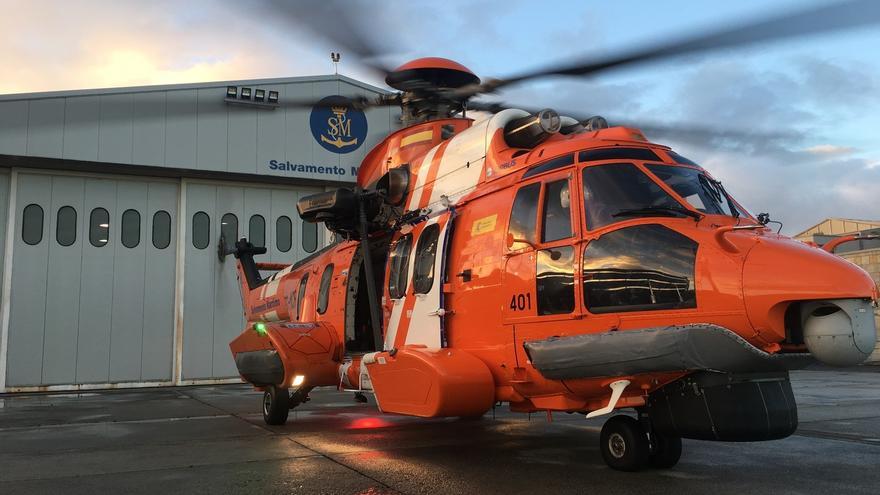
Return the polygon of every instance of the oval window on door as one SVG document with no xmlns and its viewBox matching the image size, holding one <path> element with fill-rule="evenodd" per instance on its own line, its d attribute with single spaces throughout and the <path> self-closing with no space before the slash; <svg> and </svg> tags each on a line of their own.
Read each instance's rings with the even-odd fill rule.
<svg viewBox="0 0 880 495">
<path fill-rule="evenodd" d="M 308 222 L 302 221 L 302 247 L 306 252 L 311 253 L 317 249 L 318 241 L 318 234 L 317 223 Z"/>
<path fill-rule="evenodd" d="M 152 242 L 155 248 L 160 249 L 165 249 L 170 245 L 171 237 L 171 218 L 168 212 L 161 210 L 155 213 L 153 217 L 152 234 Z"/>
<path fill-rule="evenodd" d="M 56 241 L 62 246 L 71 246 L 76 240 L 76 216 L 77 218 L 76 210 L 70 206 L 64 206 L 59 209 L 57 214 L 56 233 Z"/>
<path fill-rule="evenodd" d="M 249 220 L 249 241 L 256 247 L 265 247 L 265 220 L 263 216 L 257 214 L 251 216 Z"/>
<path fill-rule="evenodd" d="M 24 208 L 22 216 L 22 231 L 21 233 L 23 242 L 29 245 L 36 245 L 41 242 L 43 234 L 43 208 L 36 204 L 30 204 Z"/>
<path fill-rule="evenodd" d="M 192 226 L 192 240 L 193 246 L 197 249 L 204 249 L 210 244 L 210 219 L 206 212 L 200 211 L 193 215 Z"/>
<path fill-rule="evenodd" d="M 288 252 L 292 246 L 292 223 L 290 218 L 286 216 L 279 216 L 276 221 L 275 238 L 276 236 L 276 246 L 279 251 L 284 252 Z"/>
<path fill-rule="evenodd" d="M 90 214 L 89 227 L 89 240 L 90 244 L 96 247 L 103 247 L 109 242 L 109 224 L 110 220 L 109 213 L 105 208 L 98 207 L 93 209 Z"/>
<path fill-rule="evenodd" d="M 128 248 L 133 248 L 139 245 L 140 239 L 140 213 L 133 209 L 128 209 L 122 214 L 121 237 L 121 241 L 124 246 Z"/>
<path fill-rule="evenodd" d="M 221 235 L 225 237 L 228 245 L 234 245 L 238 239 L 238 221 L 237 216 L 231 213 L 225 213 L 221 219 Z"/>
</svg>

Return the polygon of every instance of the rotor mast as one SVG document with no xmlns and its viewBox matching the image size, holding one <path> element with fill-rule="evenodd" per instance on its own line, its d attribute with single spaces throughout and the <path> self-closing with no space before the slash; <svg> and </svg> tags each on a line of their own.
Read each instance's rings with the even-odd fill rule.
<svg viewBox="0 0 880 495">
<path fill-rule="evenodd" d="M 386 83 L 390 86 L 401 91 L 402 122 L 406 126 L 434 119 L 447 118 L 466 109 L 467 98 L 460 95 L 453 90 L 466 86 L 480 84 L 480 79 L 466 67 L 454 61 L 438 57 L 425 57 L 408 62 L 387 74 Z"/>
</svg>

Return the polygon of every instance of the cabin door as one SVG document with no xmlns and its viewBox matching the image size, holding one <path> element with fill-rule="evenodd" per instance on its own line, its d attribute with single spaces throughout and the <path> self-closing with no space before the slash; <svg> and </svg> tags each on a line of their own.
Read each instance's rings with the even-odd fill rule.
<svg viewBox="0 0 880 495">
<path fill-rule="evenodd" d="M 389 314 L 384 346 L 386 351 L 406 345 L 419 344 L 432 348 L 445 347 L 445 307 L 444 286 L 446 282 L 446 258 L 452 227 L 452 213 L 445 212 L 418 225 L 409 233 L 396 235 L 391 247 L 386 275 L 386 310 Z"/>
<path fill-rule="evenodd" d="M 543 175 L 518 189 L 512 206 L 507 235 L 508 239 L 502 283 L 502 320 L 510 327 L 518 362 L 523 364 L 527 360 L 522 347 L 523 342 L 576 331 L 583 326 L 577 321 L 582 317 L 579 307 L 579 277 L 577 271 L 579 264 L 579 219 L 577 209 L 571 207 L 578 204 L 574 188 L 575 182 L 569 170 Z"/>
</svg>

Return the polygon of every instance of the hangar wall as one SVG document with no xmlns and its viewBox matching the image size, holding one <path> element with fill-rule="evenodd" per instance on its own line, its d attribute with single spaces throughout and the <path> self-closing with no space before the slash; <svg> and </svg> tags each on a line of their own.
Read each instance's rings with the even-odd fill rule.
<svg viewBox="0 0 880 495">
<path fill-rule="evenodd" d="M 284 106 L 285 100 L 315 100 L 330 95 L 371 96 L 382 91 L 340 75 L 312 77 L 0 96 L 0 272 L 3 281 L 0 320 L 0 392 L 170 385 L 239 380 L 227 344 L 244 325 L 233 259 L 221 263 L 216 253 L 220 234 L 245 236 L 269 249 L 258 261 L 293 263 L 322 247 L 328 239 L 322 226 L 301 223 L 294 206 L 299 197 L 354 181 L 358 166 L 368 150 L 396 126 L 397 113 L 387 108 L 370 110 L 358 116 L 355 109 Z M 228 86 L 278 91 L 281 105 L 275 109 L 224 102 Z M 353 119 L 342 135 L 332 133 L 327 119 Z"/>
</svg>

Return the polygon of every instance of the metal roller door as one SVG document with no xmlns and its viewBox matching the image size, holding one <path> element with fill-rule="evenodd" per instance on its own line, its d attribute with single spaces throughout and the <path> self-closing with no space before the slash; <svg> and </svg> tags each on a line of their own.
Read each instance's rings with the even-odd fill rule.
<svg viewBox="0 0 880 495">
<path fill-rule="evenodd" d="M 185 187 L 185 207 L 186 215 L 184 319 L 183 325 L 182 378 L 186 380 L 231 378 L 238 375 L 228 347 L 229 342 L 242 331 L 244 323 L 239 284 L 236 275 L 234 259 L 230 256 L 223 263 L 218 260 L 217 252 L 221 229 L 227 229 L 228 237 L 236 238 L 247 237 L 257 245 L 262 237 L 269 252 L 256 257 L 257 261 L 285 262 L 290 263 L 302 258 L 324 245 L 324 229 L 314 224 L 302 225 L 296 210 L 296 201 L 302 196 L 322 191 L 316 188 L 270 188 L 255 186 L 230 186 L 213 183 L 188 182 Z"/>
<path fill-rule="evenodd" d="M 7 388 L 60 385 L 171 381 L 172 376 L 178 185 L 170 181 L 88 176 L 19 173 L 17 179 L 7 363 Z"/>
</svg>

